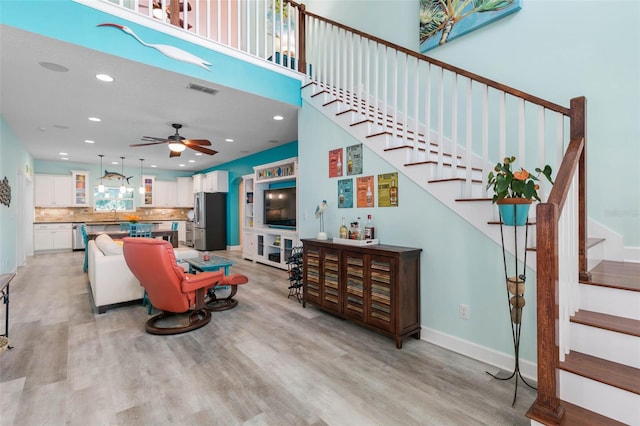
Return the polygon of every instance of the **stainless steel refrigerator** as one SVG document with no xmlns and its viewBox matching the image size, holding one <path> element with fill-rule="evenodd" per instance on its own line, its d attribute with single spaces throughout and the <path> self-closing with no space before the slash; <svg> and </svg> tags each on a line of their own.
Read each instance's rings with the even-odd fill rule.
<svg viewBox="0 0 640 426">
<path fill-rule="evenodd" d="M 226 199 L 228 194 L 224 193 L 208 193 L 200 192 L 195 194 L 194 205 L 194 226 L 193 230 L 194 244 L 194 248 L 198 250 L 225 250 L 227 242 Z"/>
</svg>

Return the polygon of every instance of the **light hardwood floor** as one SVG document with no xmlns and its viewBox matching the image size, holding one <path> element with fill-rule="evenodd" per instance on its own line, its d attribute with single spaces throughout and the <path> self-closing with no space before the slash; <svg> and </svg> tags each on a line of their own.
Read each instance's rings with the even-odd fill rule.
<svg viewBox="0 0 640 426">
<path fill-rule="evenodd" d="M 83 252 L 42 254 L 31 257 L 11 284 L 10 337 L 14 348 L 0 355 L 0 425 L 379 425 L 529 425 L 524 413 L 535 399 L 535 392 L 521 385 L 516 406 L 512 408 L 513 382 L 500 382 L 484 373 L 496 369 L 420 340 L 408 339 L 399 351 L 392 340 L 312 308 L 303 309 L 299 301 L 288 297 L 287 272 L 240 259 L 239 252 L 215 252 L 238 261 L 231 272 L 247 274 L 250 282 L 238 290 L 238 308 L 214 314 L 211 324 L 190 333 L 172 336 L 156 336 L 145 333 L 146 308 L 136 305 L 96 314 L 89 303 L 87 275 L 82 273 Z"/>
</svg>

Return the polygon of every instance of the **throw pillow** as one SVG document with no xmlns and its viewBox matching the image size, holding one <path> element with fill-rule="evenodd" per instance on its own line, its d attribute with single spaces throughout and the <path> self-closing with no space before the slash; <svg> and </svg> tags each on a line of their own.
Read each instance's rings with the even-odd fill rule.
<svg viewBox="0 0 640 426">
<path fill-rule="evenodd" d="M 123 255 L 123 250 L 122 245 L 116 243 L 108 234 L 102 234 L 95 238 L 96 245 L 103 253 L 105 256 L 118 255 Z"/>
</svg>

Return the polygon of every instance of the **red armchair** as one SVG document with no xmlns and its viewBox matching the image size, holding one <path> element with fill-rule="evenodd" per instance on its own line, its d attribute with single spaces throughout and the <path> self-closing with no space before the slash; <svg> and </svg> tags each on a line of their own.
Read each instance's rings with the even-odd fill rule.
<svg viewBox="0 0 640 426">
<path fill-rule="evenodd" d="M 124 257 L 129 268 L 134 275 L 145 289 L 153 306 L 163 312 L 147 320 L 145 326 L 146 332 L 153 334 L 176 334 L 191 331 L 201 327 L 209 323 L 211 319 L 211 312 L 205 308 L 205 295 L 207 290 L 217 285 L 233 285 L 242 284 L 248 281 L 246 276 L 238 274 L 225 276 L 223 271 L 205 272 L 196 275 L 188 274 L 177 264 L 172 245 L 167 241 L 150 238 L 134 238 L 128 237 L 123 239 L 123 247 Z M 175 315 L 186 313 L 188 323 L 173 320 Z"/>
</svg>

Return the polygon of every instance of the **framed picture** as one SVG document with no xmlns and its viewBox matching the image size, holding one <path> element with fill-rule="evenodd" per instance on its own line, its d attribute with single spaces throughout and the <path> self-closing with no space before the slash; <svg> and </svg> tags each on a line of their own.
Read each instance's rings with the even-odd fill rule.
<svg viewBox="0 0 640 426">
<path fill-rule="evenodd" d="M 346 148 L 347 162 L 347 171 L 346 176 L 352 175 L 363 174 L 362 149 L 362 144 L 358 144 L 356 145 L 349 146 Z"/>
<path fill-rule="evenodd" d="M 374 184 L 374 176 L 367 176 L 363 177 L 358 177 L 356 185 L 357 193 L 357 208 L 369 208 L 375 206 L 375 200 L 374 193 L 375 189 Z"/>
<path fill-rule="evenodd" d="M 451 40 L 494 22 L 521 9 L 521 0 L 485 0 L 469 1 L 447 0 L 420 0 L 420 17 L 419 21 L 420 51 L 422 53 L 444 44 Z"/>
<path fill-rule="evenodd" d="M 349 178 L 350 179 L 342 179 L 338 181 L 338 208 L 353 208 L 353 179 Z"/>
<path fill-rule="evenodd" d="M 382 174 L 378 175 L 378 207 L 396 207 L 399 205 L 398 190 L 398 175 L 397 171 L 392 173 Z"/>
<path fill-rule="evenodd" d="M 329 152 L 329 177 L 339 177 L 343 176 L 343 148 L 331 150 Z"/>
</svg>

